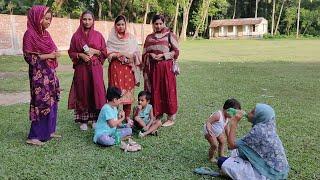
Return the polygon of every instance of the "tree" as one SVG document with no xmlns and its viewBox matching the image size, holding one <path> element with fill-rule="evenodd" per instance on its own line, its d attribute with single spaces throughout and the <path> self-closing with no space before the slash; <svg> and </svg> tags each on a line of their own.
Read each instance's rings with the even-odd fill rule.
<svg viewBox="0 0 320 180">
<path fill-rule="evenodd" d="M 103 5 L 105 1 L 106 0 L 97 0 L 98 6 L 98 19 L 101 20 L 102 18 L 102 11 Z"/>
<path fill-rule="evenodd" d="M 237 0 L 234 0 L 234 6 L 233 15 L 232 19 L 234 19 L 236 14 L 237 2 Z"/>
<path fill-rule="evenodd" d="M 110 0 L 108 0 L 108 14 L 109 18 L 113 19 L 112 18 L 112 10 L 111 12 L 112 8 L 112 1 Z"/>
<path fill-rule="evenodd" d="M 211 1 L 212 0 L 203 0 L 202 3 L 202 5 L 200 9 L 200 13 L 197 13 L 198 18 L 196 19 L 198 19 L 197 26 L 195 32 L 193 36 L 193 39 L 195 39 L 198 35 L 200 28 L 202 28 L 204 25 L 206 19 L 208 15 L 208 11 Z"/>
<path fill-rule="evenodd" d="M 285 24 L 286 22 L 285 31 L 288 36 L 289 34 L 290 36 L 290 30 L 293 25 L 296 18 L 296 8 L 294 7 L 290 7 L 286 9 L 286 13 L 284 19 Z"/>
<path fill-rule="evenodd" d="M 182 0 L 181 4 L 183 8 L 183 19 L 182 28 L 179 40 L 181 41 L 185 41 L 187 36 L 186 34 L 189 18 L 189 14 L 190 8 L 192 4 L 193 0 Z"/>
<path fill-rule="evenodd" d="M 278 19 L 275 30 L 273 33 L 276 34 L 278 30 L 278 28 L 280 21 L 283 9 L 284 5 L 284 4 L 286 0 L 283 0 L 282 3 L 279 14 Z"/>
<path fill-rule="evenodd" d="M 129 1 L 130 0 L 120 0 L 120 2 L 119 3 L 121 8 L 119 14 L 124 14 L 125 10 L 126 7 Z"/>
<path fill-rule="evenodd" d="M 258 12 L 258 6 L 259 0 L 255 0 L 256 5 L 255 6 L 255 18 L 257 18 Z"/>
<path fill-rule="evenodd" d="M 300 18 L 300 10 L 301 0 L 298 0 L 298 5 L 297 20 L 297 25 L 296 34 L 296 38 L 300 37 L 299 36 L 299 32 Z"/>
<path fill-rule="evenodd" d="M 275 14 L 275 8 L 276 0 L 273 0 L 272 16 L 272 21 L 271 30 L 271 34 L 273 37 L 274 32 L 274 28 Z"/>
<path fill-rule="evenodd" d="M 173 31 L 176 35 L 177 33 L 177 24 L 178 20 L 179 8 L 179 2 L 177 2 L 176 5 L 176 10 L 175 12 L 174 23 Z"/>
</svg>

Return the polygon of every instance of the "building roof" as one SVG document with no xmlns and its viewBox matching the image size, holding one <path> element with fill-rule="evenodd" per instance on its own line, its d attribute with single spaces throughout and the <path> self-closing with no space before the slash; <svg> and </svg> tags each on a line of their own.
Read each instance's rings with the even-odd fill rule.
<svg viewBox="0 0 320 180">
<path fill-rule="evenodd" d="M 261 17 L 257 18 L 250 18 L 234 19 L 230 19 L 216 20 L 212 20 L 209 27 L 217 27 L 222 26 L 239 25 L 252 25 L 259 24 L 263 21 L 265 20 L 266 22 L 266 19 L 265 19 Z"/>
</svg>

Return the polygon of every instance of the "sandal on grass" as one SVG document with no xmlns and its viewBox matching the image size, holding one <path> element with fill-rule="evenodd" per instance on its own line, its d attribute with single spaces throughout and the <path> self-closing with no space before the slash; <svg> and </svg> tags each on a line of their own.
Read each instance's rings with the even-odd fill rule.
<svg viewBox="0 0 320 180">
<path fill-rule="evenodd" d="M 128 144 L 123 141 L 122 140 L 120 147 L 123 151 L 124 149 L 124 152 L 135 152 L 141 150 L 141 146 L 137 144 L 136 145 L 132 145 Z"/>
<path fill-rule="evenodd" d="M 26 142 L 27 144 L 32 145 L 38 146 L 42 146 L 46 143 L 39 141 L 41 140 L 33 139 L 28 139 Z"/>
<path fill-rule="evenodd" d="M 211 169 L 207 167 L 201 167 L 194 169 L 194 170 L 193 172 L 200 175 L 207 175 L 215 177 L 220 176 L 220 173 L 212 170 L 213 169 Z"/>
<path fill-rule="evenodd" d="M 142 149 L 141 145 L 136 142 L 130 138 L 128 140 L 128 144 L 131 146 L 136 146 L 137 150 L 141 150 Z"/>
</svg>

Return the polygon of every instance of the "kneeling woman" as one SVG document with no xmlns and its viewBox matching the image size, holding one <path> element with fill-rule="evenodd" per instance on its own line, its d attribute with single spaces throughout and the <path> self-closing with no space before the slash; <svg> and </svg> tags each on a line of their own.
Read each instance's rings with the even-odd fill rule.
<svg viewBox="0 0 320 180">
<path fill-rule="evenodd" d="M 254 125 L 248 134 L 239 140 L 235 141 L 237 127 L 242 115 L 240 112 L 235 117 L 231 119 L 230 131 L 228 137 L 228 143 L 229 149 L 237 149 L 237 151 L 233 151 L 232 157 L 227 158 L 223 157 L 218 159 L 218 165 L 224 173 L 233 179 L 249 179 L 247 178 L 260 180 L 265 179 L 287 179 L 289 168 L 284 148 L 280 139 L 276 132 L 275 117 L 275 112 L 269 105 L 263 104 L 257 104 L 255 108 L 248 114 L 248 120 Z"/>
</svg>

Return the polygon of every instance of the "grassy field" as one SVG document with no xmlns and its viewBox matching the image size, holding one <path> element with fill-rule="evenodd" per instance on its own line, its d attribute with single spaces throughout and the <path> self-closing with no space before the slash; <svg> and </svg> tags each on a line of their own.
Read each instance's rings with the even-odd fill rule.
<svg viewBox="0 0 320 180">
<path fill-rule="evenodd" d="M 320 67 L 320 40 L 270 40 L 212 41 L 203 40 L 199 41 L 189 41 L 182 44 L 180 57 L 182 74 L 178 76 L 179 108 L 177 122 L 175 126 L 168 128 L 161 128 L 159 137 L 149 137 L 145 139 L 136 139 L 143 147 L 142 152 L 132 153 L 123 153 L 118 147 L 102 148 L 92 143 L 93 131 L 81 132 L 73 121 L 73 113 L 67 110 L 67 99 L 73 72 L 65 71 L 59 73 L 63 91 L 59 109 L 58 132 L 64 136 L 61 140 L 52 140 L 43 147 L 33 147 L 25 144 L 26 137 L 30 126 L 28 120 L 28 104 L 22 104 L 10 106 L 0 106 L 1 123 L 0 128 L 0 179 L 148 179 L 189 179 L 210 178 L 196 175 L 192 173 L 193 169 L 200 166 L 207 166 L 217 170 L 216 166 L 208 162 L 207 157 L 208 145 L 202 134 L 202 125 L 210 113 L 218 109 L 228 97 L 234 97 L 241 101 L 244 110 L 250 110 L 257 102 L 264 102 L 273 106 L 276 112 L 278 133 L 285 147 L 291 170 L 288 179 L 320 179 L 319 111 Z M 0 92 L 11 92 L 28 91 L 27 66 L 21 57 L 15 57 L 1 56 L 0 61 Z M 238 138 L 244 135 L 250 130 L 250 123 L 242 121 L 239 127 Z M 68 58 L 64 56 L 61 62 L 66 65 L 70 64 Z"/>
</svg>

